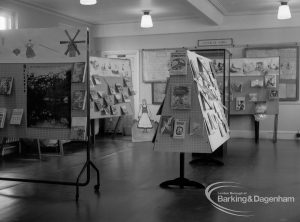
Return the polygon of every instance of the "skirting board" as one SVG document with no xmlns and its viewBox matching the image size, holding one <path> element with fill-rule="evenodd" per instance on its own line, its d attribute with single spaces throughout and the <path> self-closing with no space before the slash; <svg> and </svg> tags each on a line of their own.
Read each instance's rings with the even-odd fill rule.
<svg viewBox="0 0 300 222">
<path fill-rule="evenodd" d="M 244 130 L 231 130 L 230 133 L 231 138 L 254 138 L 255 136 L 254 131 Z M 297 131 L 278 131 L 277 138 L 279 139 L 288 140 L 292 140 L 296 139 L 296 135 Z M 259 137 L 263 139 L 272 139 L 273 137 L 273 131 L 265 131 L 261 130 L 259 133 Z"/>
</svg>

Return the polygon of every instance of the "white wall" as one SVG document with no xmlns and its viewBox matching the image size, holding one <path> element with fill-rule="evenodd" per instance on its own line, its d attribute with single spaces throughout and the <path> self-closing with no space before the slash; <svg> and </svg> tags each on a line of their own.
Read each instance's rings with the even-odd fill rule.
<svg viewBox="0 0 300 222">
<path fill-rule="evenodd" d="M 231 49 L 234 57 L 242 57 L 242 47 L 246 45 L 276 44 L 295 43 L 300 41 L 300 28 L 275 28 L 273 29 L 258 29 L 235 31 L 222 31 L 206 32 L 190 33 L 170 34 L 154 35 L 134 36 L 114 37 L 94 38 L 96 51 L 119 50 L 127 50 L 163 48 L 195 47 L 198 39 L 207 39 L 230 38 L 234 38 L 234 44 L 239 47 Z M 300 101 L 296 102 L 280 102 L 279 127 L 279 138 L 285 138 L 290 139 L 294 138 L 296 132 L 300 127 Z M 235 117 L 231 119 L 231 125 L 232 135 L 238 137 L 254 137 L 253 124 L 250 117 Z M 273 122 L 273 117 L 269 117 L 261 123 L 261 137 L 272 138 Z M 151 101 L 151 88 L 149 84 L 145 84 L 141 81 L 140 86 L 140 98 L 147 98 L 147 101 Z"/>
</svg>

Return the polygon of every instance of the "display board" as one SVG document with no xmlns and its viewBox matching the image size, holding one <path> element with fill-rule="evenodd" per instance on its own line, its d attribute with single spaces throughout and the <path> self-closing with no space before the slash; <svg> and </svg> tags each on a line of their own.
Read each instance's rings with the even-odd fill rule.
<svg viewBox="0 0 300 222">
<path fill-rule="evenodd" d="M 5 137 L 67 140 L 71 139 L 86 140 L 87 111 L 85 103 L 86 99 L 86 72 L 87 50 L 87 28 L 74 28 L 66 30 L 55 28 L 49 29 L 32 29 L 22 30 L 0 31 L 0 37 L 2 40 L 0 59 L 0 108 L 5 108 L 5 116 L 0 115 L 1 121 L 4 121 L 4 125 L 0 130 L 0 136 Z M 4 78 L 11 78 L 11 85 L 8 80 Z"/>
<path fill-rule="evenodd" d="M 171 53 L 176 51 L 176 49 L 164 49 L 146 50 L 146 49 L 142 51 L 142 61 L 143 81 L 146 82 L 166 82 L 167 78 L 169 77 L 169 73 L 170 57 Z"/>
<path fill-rule="evenodd" d="M 299 90 L 299 50 L 297 46 L 284 47 L 280 47 L 264 48 L 245 48 L 245 56 L 250 58 L 273 57 L 280 57 L 280 68 L 279 89 L 279 95 L 280 101 L 293 101 L 298 100 Z"/>
<path fill-rule="evenodd" d="M 102 118 L 106 118 L 122 116 L 127 115 L 133 115 L 134 112 L 133 107 L 133 97 L 135 94 L 132 83 L 130 61 L 122 59 L 117 59 L 94 57 L 90 57 L 90 83 L 91 103 L 90 111 L 92 119 Z"/>
<path fill-rule="evenodd" d="M 177 152 L 206 153 L 210 153 L 214 151 L 229 139 L 229 129 L 221 100 L 221 95 L 219 91 L 215 77 L 210 65 L 210 60 L 187 50 L 184 58 L 182 58 L 180 70 L 184 70 L 183 61 L 186 61 L 185 65 L 186 71 L 178 72 L 178 66 L 175 71 L 170 71 L 171 75 L 166 88 L 166 96 L 161 108 L 161 116 L 155 140 L 154 150 L 158 151 Z"/>
<path fill-rule="evenodd" d="M 279 76 L 280 70 L 279 61 L 279 57 L 272 57 L 268 58 L 249 58 L 231 59 L 230 76 L 231 80 L 230 85 L 231 89 L 230 114 L 233 115 L 252 115 L 258 113 L 262 113 L 272 115 L 278 114 L 279 110 Z"/>
</svg>

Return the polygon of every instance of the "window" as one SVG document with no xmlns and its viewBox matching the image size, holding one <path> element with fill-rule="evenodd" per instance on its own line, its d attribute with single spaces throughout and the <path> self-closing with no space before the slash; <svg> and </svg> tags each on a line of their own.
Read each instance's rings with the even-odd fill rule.
<svg viewBox="0 0 300 222">
<path fill-rule="evenodd" d="M 0 30 L 6 30 L 7 28 L 7 21 L 6 17 L 2 16 L 0 16 Z"/>
<path fill-rule="evenodd" d="M 0 8 L 0 30 L 12 29 L 16 29 L 17 27 L 17 17 L 15 12 L 2 8 Z"/>
</svg>

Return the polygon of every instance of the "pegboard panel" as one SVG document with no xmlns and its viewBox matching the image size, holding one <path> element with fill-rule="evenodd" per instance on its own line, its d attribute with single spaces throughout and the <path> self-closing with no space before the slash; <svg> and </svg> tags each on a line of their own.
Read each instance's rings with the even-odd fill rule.
<svg viewBox="0 0 300 222">
<path fill-rule="evenodd" d="M 196 89 L 196 85 L 192 77 L 192 74 L 190 68 L 188 68 L 188 72 L 186 76 L 173 76 L 169 78 L 168 84 L 166 88 L 167 92 L 165 99 L 161 116 L 172 116 L 176 119 L 187 120 L 185 139 L 175 139 L 166 134 L 161 134 L 160 130 L 162 122 L 159 123 L 158 130 L 154 150 L 158 151 L 175 152 L 200 153 L 210 153 L 212 152 L 206 132 L 204 128 L 204 124 L 199 102 Z M 172 85 L 181 85 L 183 84 L 191 84 L 192 89 L 191 96 L 191 102 L 192 106 L 191 109 L 185 110 L 171 110 L 171 89 Z M 200 123 L 202 127 L 201 132 L 201 136 L 197 135 L 190 135 L 189 124 L 194 121 Z"/>
<path fill-rule="evenodd" d="M 105 114 L 98 109 L 96 103 L 93 101 L 91 101 L 92 104 L 90 113 L 91 119 L 108 118 L 123 116 L 125 115 L 121 111 L 121 106 L 126 106 L 128 114 L 125 114 L 126 116 L 133 115 L 134 111 L 133 97 L 129 92 L 129 87 L 132 86 L 132 77 L 130 64 L 129 60 L 116 59 L 95 57 L 91 57 L 90 59 L 91 75 L 90 88 L 96 92 L 100 92 L 109 96 L 114 101 L 114 105 L 117 111 L 115 115 L 109 114 Z M 110 93 L 109 87 L 111 87 L 115 90 L 117 95 L 120 95 L 123 99 L 123 94 L 129 95 L 130 102 L 121 101 L 121 103 L 117 102 L 114 95 Z M 118 92 L 116 88 L 116 84 L 123 86 L 123 93 Z M 104 98 L 97 96 L 100 103 L 104 104 Z M 97 84 L 93 77 L 99 78 L 97 79 L 102 83 Z M 124 78 L 127 78 L 128 82 L 128 86 L 124 84 Z"/>
<path fill-rule="evenodd" d="M 187 75 L 176 76 L 172 75 L 169 80 L 166 87 L 167 91 L 162 110 L 160 123 L 158 129 L 154 149 L 158 151 L 177 152 L 206 153 L 211 153 L 214 151 L 229 139 L 229 131 L 228 127 L 226 132 L 221 133 L 220 125 L 216 126 L 216 128 L 209 133 L 205 122 L 211 117 L 216 114 L 215 108 L 205 108 L 201 97 L 201 93 L 204 93 L 204 86 L 199 86 L 200 82 L 197 78 L 204 78 L 204 74 L 200 72 L 207 72 L 210 77 L 205 81 L 210 81 L 211 86 L 206 90 L 214 90 L 217 98 L 211 99 L 211 103 L 220 109 L 224 116 L 226 125 L 227 123 L 222 105 L 216 81 L 213 77 L 210 67 L 209 60 L 204 57 L 195 54 L 188 51 L 187 53 L 189 60 L 187 67 Z M 177 139 L 168 134 L 163 134 L 161 130 L 164 118 L 169 116 L 175 119 L 185 120 L 187 124 L 186 126 L 184 139 Z M 191 104 L 190 109 L 172 109 L 172 93 L 175 94 L 171 88 L 177 86 L 184 86 L 187 88 L 191 87 Z M 190 128 L 190 124 L 194 123 L 198 123 L 202 126 L 200 131 L 195 135 L 191 135 Z M 202 62 L 202 68 L 207 69 L 204 71 L 200 71 L 200 65 L 195 65 Z M 197 70 L 192 71 L 190 66 L 194 66 Z M 198 87 L 203 87 L 203 92 L 200 92 Z M 215 124 L 218 124 L 217 120 L 213 120 Z M 184 104 L 188 104 L 187 100 L 185 100 Z M 201 61 L 198 62 L 199 58 Z"/>
<path fill-rule="evenodd" d="M 46 67 L 73 66 L 73 63 L 66 63 L 62 64 L 60 63 L 42 64 L 44 63 L 36 64 L 10 64 L 0 64 L 0 76 L 3 77 L 10 76 L 14 78 L 13 82 L 13 86 L 11 95 L 7 96 L 0 95 L 0 107 L 4 107 L 7 108 L 7 114 L 4 128 L 0 130 L 0 136 L 3 137 L 31 138 L 40 139 L 70 139 L 71 130 L 69 126 L 69 128 L 53 128 L 31 127 L 28 126 L 27 111 L 28 113 L 27 104 L 27 75 L 31 68 L 38 66 L 41 67 L 45 66 Z M 10 125 L 9 123 L 11 116 L 12 110 L 18 108 L 23 108 L 24 112 L 22 118 L 21 125 Z M 71 92 L 75 90 L 86 90 L 85 84 L 70 83 L 71 85 Z M 73 116 L 87 116 L 86 107 L 85 110 L 75 111 L 71 111 L 70 121 Z"/>
<path fill-rule="evenodd" d="M 230 86 L 226 86 L 231 88 L 230 111 L 231 115 L 255 115 L 255 102 L 250 100 L 250 94 L 257 94 L 257 102 L 266 102 L 267 108 L 265 114 L 270 115 L 274 115 L 279 113 L 279 101 L 280 65 L 280 61 L 279 57 L 272 57 L 268 58 L 249 58 L 231 59 L 232 68 L 231 66 Z M 276 86 L 272 87 L 268 87 L 264 79 L 269 76 L 275 76 L 276 80 Z M 245 106 L 244 110 L 236 110 L 237 98 L 245 98 Z M 263 85 L 259 87 L 251 87 L 251 81 L 260 81 Z M 269 95 L 271 90 L 277 91 L 278 97 L 269 99 Z M 241 85 L 241 88 L 237 87 Z"/>
<path fill-rule="evenodd" d="M 91 108 L 91 119 L 105 118 L 118 117 L 123 115 L 121 112 L 121 106 L 125 105 L 128 112 L 127 116 L 128 115 L 133 115 L 133 103 L 132 96 L 129 96 L 131 101 L 132 102 L 128 102 L 116 103 L 114 96 L 110 94 L 108 89 L 109 85 L 115 88 L 115 84 L 121 84 L 123 87 L 123 91 L 129 94 L 128 91 L 128 87 L 123 86 L 123 78 L 119 77 L 101 77 L 101 83 L 100 85 L 96 85 L 91 89 L 96 91 L 100 91 L 109 95 L 115 103 L 115 108 L 116 106 L 117 111 L 116 115 L 105 115 L 98 110 L 95 103 Z M 105 103 L 103 98 L 99 98 L 100 99 L 101 103 Z M 122 96 L 120 93 L 116 93 L 119 94 Z M 95 102 L 90 101 L 93 103 Z"/>
</svg>

